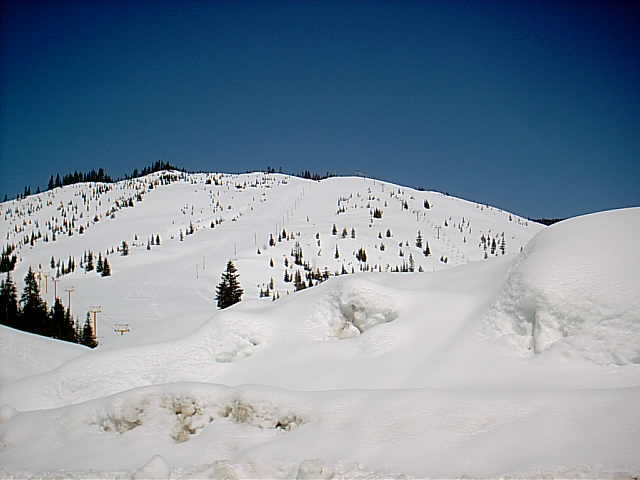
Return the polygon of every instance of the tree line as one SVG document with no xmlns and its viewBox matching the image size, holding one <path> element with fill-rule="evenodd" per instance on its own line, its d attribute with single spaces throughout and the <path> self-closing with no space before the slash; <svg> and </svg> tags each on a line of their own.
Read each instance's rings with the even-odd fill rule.
<svg viewBox="0 0 640 480">
<path fill-rule="evenodd" d="M 83 345 L 94 348 L 97 344 L 91 323 L 88 317 L 82 327 L 75 325 L 69 308 L 65 308 L 60 299 L 56 298 L 53 307 L 49 309 L 46 302 L 41 298 L 38 284 L 35 273 L 30 267 L 24 279 L 25 285 L 21 296 L 18 301 L 17 290 L 10 273 L 7 273 L 6 279 L 0 282 L 0 324 L 23 331 Z"/>
<path fill-rule="evenodd" d="M 152 165 L 145 167 L 141 170 L 135 169 L 129 174 L 125 174 L 124 178 L 116 178 L 115 180 L 108 174 L 104 168 L 95 169 L 85 172 L 75 171 L 61 176 L 58 172 L 55 176 L 51 175 L 47 185 L 47 190 L 74 184 L 86 182 L 90 182 L 113 183 L 122 180 L 134 179 L 140 177 L 163 170 L 173 170 L 184 171 L 184 169 L 175 166 L 168 162 L 160 161 L 155 161 Z M 22 194 L 18 193 L 15 198 L 20 199 L 32 195 L 32 190 L 30 186 L 25 186 Z M 3 201 L 8 201 L 8 195 L 5 194 Z M 40 193 L 40 187 L 37 187 L 35 193 Z"/>
</svg>

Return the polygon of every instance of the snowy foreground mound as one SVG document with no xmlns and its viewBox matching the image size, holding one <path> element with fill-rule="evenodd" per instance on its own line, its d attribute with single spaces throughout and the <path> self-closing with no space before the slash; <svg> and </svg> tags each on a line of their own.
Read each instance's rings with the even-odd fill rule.
<svg viewBox="0 0 640 480">
<path fill-rule="evenodd" d="M 541 231 L 521 253 L 431 273 L 366 273 L 341 276 L 273 303 L 250 299 L 214 315 L 193 333 L 171 341 L 127 348 L 66 352 L 66 346 L 49 340 L 50 371 L 42 360 L 31 370 L 23 368 L 0 387 L 0 478 L 277 478 L 538 477 L 631 478 L 640 472 L 637 443 L 640 436 L 640 290 L 634 275 L 638 271 L 640 254 L 633 241 L 639 234 L 640 209 L 626 209 L 576 218 Z M 8 342 L 0 342 L 0 362 L 5 366 L 15 361 Z M 25 334 L 19 341 L 26 345 L 38 340 Z"/>
<path fill-rule="evenodd" d="M 594 214 L 563 221 L 545 230 L 531 240 L 510 274 L 502 294 L 490 316 L 500 330 L 508 334 L 522 348 L 537 353 L 552 351 L 567 354 L 576 354 L 600 363 L 613 363 L 619 365 L 631 363 L 640 364 L 640 251 L 637 246 L 640 235 L 640 209 L 632 208 Z"/>
</svg>

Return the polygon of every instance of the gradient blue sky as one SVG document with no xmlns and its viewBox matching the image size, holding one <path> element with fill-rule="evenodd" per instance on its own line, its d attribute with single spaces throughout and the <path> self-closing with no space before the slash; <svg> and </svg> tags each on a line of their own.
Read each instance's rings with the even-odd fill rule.
<svg viewBox="0 0 640 480">
<path fill-rule="evenodd" d="M 357 171 L 402 184 L 436 189 L 531 216 L 564 217 L 593 211 L 640 204 L 640 83 L 639 8 L 612 3 L 446 1 L 438 2 L 205 2 L 29 1 L 3 2 L 0 72 L 0 192 L 15 195 L 27 184 L 45 186 L 50 174 L 104 167 L 114 177 L 163 159 L 192 170 L 237 171 L 264 169 L 268 165 L 290 171 L 305 169 L 349 174 Z"/>
</svg>

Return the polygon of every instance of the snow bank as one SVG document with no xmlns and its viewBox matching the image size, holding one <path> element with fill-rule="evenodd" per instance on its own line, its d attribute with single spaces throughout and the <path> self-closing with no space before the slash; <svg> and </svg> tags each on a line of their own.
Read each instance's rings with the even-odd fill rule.
<svg viewBox="0 0 640 480">
<path fill-rule="evenodd" d="M 1 325 L 0 326 L 0 375 L 0 385 L 5 384 L 26 377 L 49 371 L 72 359 L 90 351 L 86 347 L 41 336 L 23 332 Z"/>
<path fill-rule="evenodd" d="M 523 350 L 536 353 L 551 352 L 566 355 L 578 355 L 598 363 L 623 365 L 633 363 L 640 365 L 640 283 L 637 278 L 640 267 L 640 252 L 637 241 L 640 235 L 640 208 L 631 208 L 588 215 L 561 222 L 541 232 L 531 240 L 512 269 L 503 291 L 488 316 L 490 322 Z"/>
<path fill-rule="evenodd" d="M 0 464 L 8 473 L 28 470 L 36 477 L 102 478 L 97 472 L 128 472 L 138 478 L 364 478 L 447 477 L 541 476 L 602 478 L 638 472 L 640 464 L 635 441 L 640 434 L 640 388 L 629 388 L 623 396 L 616 390 L 452 390 L 394 390 L 295 392 L 265 387 L 232 388 L 209 384 L 181 383 L 135 389 L 112 396 L 62 408 L 19 413 L 0 426 Z M 105 418 L 121 418 L 134 427 L 119 431 L 103 428 Z M 184 416 L 190 417 L 193 430 L 185 441 L 175 437 L 176 425 L 184 425 Z"/>
</svg>

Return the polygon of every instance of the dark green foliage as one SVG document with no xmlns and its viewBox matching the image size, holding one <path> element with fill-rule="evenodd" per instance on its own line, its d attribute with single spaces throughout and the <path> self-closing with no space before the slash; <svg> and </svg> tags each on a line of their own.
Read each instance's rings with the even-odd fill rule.
<svg viewBox="0 0 640 480">
<path fill-rule="evenodd" d="M 102 271 L 101 275 L 104 277 L 110 276 L 111 275 L 111 271 L 110 266 L 108 262 L 107 257 L 105 257 L 103 263 Z"/>
<path fill-rule="evenodd" d="M 24 281 L 25 285 L 20 302 L 22 306 L 22 313 L 17 327 L 22 330 L 38 334 L 48 334 L 48 317 L 46 303 L 41 299 L 38 285 L 34 273 L 30 267 Z"/>
<path fill-rule="evenodd" d="M 50 335 L 54 338 L 70 342 L 77 343 L 77 336 L 69 310 L 65 310 L 59 298 L 56 298 L 54 305 L 50 313 Z"/>
<path fill-rule="evenodd" d="M 17 293 L 16 286 L 8 272 L 5 280 L 0 281 L 0 323 L 14 328 L 18 326 L 18 320 L 19 310 L 17 298 Z"/>
<path fill-rule="evenodd" d="M 17 256 L 13 253 L 15 249 L 15 245 L 10 245 L 4 246 L 0 255 L 0 273 L 8 272 L 13 271 L 17 262 Z"/>
<path fill-rule="evenodd" d="M 221 309 L 226 308 L 240 301 L 243 293 L 243 291 L 238 281 L 238 274 L 236 268 L 233 263 L 229 260 L 225 271 L 222 275 L 222 279 L 216 290 L 216 296 L 217 306 Z"/>
<path fill-rule="evenodd" d="M 89 313 L 87 313 L 87 317 L 84 324 L 80 341 L 81 344 L 91 348 L 95 348 L 98 345 L 94 334 L 90 319 Z"/>
</svg>

